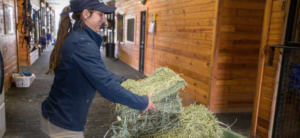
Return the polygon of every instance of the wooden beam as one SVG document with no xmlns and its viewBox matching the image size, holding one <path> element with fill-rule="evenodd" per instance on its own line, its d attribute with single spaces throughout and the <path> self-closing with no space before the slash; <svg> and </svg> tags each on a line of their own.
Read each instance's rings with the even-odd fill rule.
<svg viewBox="0 0 300 138">
<path fill-rule="evenodd" d="M 269 34 L 269 30 L 271 17 L 272 5 L 273 1 L 271 0 L 267 0 L 266 3 L 265 7 L 264 20 L 263 26 L 262 39 L 259 57 L 258 72 L 257 81 L 257 85 L 254 102 L 254 106 L 252 118 L 252 123 L 250 136 L 251 138 L 256 135 L 257 123 L 257 119 L 260 99 L 261 93 L 262 81 L 264 72 L 265 62 L 265 53 L 267 46 L 268 38 Z"/>
<path fill-rule="evenodd" d="M 279 54 L 279 58 L 277 66 L 276 76 L 275 80 L 274 93 L 272 103 L 271 112 L 270 123 L 269 125 L 270 127 L 268 131 L 268 138 L 272 138 L 274 122 L 275 115 L 276 109 L 277 98 L 279 85 L 280 76 L 281 70 L 282 54 Z M 285 16 L 285 19 L 284 23 L 281 27 L 283 28 L 282 31 L 281 41 L 280 44 L 283 45 L 285 40 L 286 32 L 288 21 L 289 16 Z M 287 6 L 284 13 L 286 14 L 284 15 L 289 15 L 290 1 L 291 0 L 288 0 L 286 4 Z M 283 53 L 283 49 L 282 50 L 281 48 L 280 53 Z"/>
<path fill-rule="evenodd" d="M 221 9 L 223 5 L 223 0 L 217 0 L 216 3 L 214 22 L 215 22 L 214 26 L 213 41 L 212 47 L 213 55 L 211 58 L 210 67 L 212 68 L 210 80 L 210 90 L 209 99 L 208 106 L 209 104 L 209 109 L 214 112 L 215 111 L 215 107 L 213 102 L 215 97 L 214 96 L 216 89 L 217 74 L 218 62 L 217 62 L 219 50 L 220 43 L 220 39 L 219 35 L 221 31 L 221 21 L 222 16 Z"/>
</svg>

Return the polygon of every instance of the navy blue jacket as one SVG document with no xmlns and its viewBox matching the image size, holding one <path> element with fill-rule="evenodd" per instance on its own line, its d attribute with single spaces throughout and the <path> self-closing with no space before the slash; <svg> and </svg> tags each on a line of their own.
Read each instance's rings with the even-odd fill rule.
<svg viewBox="0 0 300 138">
<path fill-rule="evenodd" d="M 119 103 L 138 110 L 145 110 L 148 105 L 148 96 L 139 96 L 125 89 L 120 85 L 122 78 L 110 72 L 106 68 L 99 51 L 102 40 L 98 34 L 85 25 L 83 25 L 83 29 L 82 31 L 78 22 L 76 22 L 73 30 L 66 39 L 63 46 L 61 56 L 61 62 L 58 68 L 55 72 L 55 78 L 48 97 L 44 101 L 42 104 L 42 116 L 47 119 L 53 124 L 62 128 L 74 131 L 83 131 L 86 123 L 89 108 L 93 100 L 96 90 L 105 98 L 112 102 Z"/>
</svg>

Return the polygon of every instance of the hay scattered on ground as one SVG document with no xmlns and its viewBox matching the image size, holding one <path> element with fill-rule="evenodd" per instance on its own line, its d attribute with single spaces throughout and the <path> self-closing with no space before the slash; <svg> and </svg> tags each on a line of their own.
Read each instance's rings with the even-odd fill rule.
<svg viewBox="0 0 300 138">
<path fill-rule="evenodd" d="M 173 123 L 172 128 L 167 130 L 161 130 L 157 133 L 153 135 L 152 136 L 156 138 L 220 138 L 223 136 L 223 132 L 219 125 L 217 120 L 213 113 L 208 110 L 204 105 L 199 105 L 193 104 L 183 109 L 185 110 L 184 111 L 179 117 L 179 118 L 176 123 Z"/>
</svg>

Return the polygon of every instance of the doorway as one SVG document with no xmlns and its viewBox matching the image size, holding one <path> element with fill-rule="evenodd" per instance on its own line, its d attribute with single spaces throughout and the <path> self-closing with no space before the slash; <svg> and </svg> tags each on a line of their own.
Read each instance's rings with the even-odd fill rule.
<svg viewBox="0 0 300 138">
<path fill-rule="evenodd" d="M 145 38 L 146 30 L 145 32 L 146 28 L 146 11 L 142 11 L 144 12 L 141 12 L 141 17 L 140 32 L 140 48 L 139 63 L 139 71 L 143 73 L 144 73 L 144 65 L 145 49 Z"/>
<path fill-rule="evenodd" d="M 283 137 L 287 138 L 300 137 L 300 86 L 300 41 L 300 1 L 296 0 L 291 0 L 289 12 L 290 13 L 288 19 L 284 45 L 272 46 L 274 48 L 283 48 L 282 57 L 281 70 L 279 80 L 279 84 L 277 100 L 276 105 L 274 122 L 272 136 L 275 138 L 279 138 Z"/>
</svg>

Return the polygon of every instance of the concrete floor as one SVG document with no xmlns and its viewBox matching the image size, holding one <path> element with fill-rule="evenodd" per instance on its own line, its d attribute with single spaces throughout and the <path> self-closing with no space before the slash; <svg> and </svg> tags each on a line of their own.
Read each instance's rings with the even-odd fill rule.
<svg viewBox="0 0 300 138">
<path fill-rule="evenodd" d="M 250 136 L 251 126 L 252 117 L 252 113 L 229 113 L 227 114 L 216 114 L 216 116 L 218 119 L 220 121 L 225 124 L 229 126 L 231 126 L 231 130 L 240 134 L 248 137 Z"/>
<path fill-rule="evenodd" d="M 46 75 L 44 74 L 47 70 L 50 53 L 52 49 L 50 48 L 44 52 L 40 58 L 30 67 L 22 67 L 21 70 L 24 71 L 33 72 L 37 77 L 30 88 L 20 88 L 12 87 L 6 94 L 6 102 L 7 130 L 5 134 L 4 138 L 47 138 L 40 130 L 40 125 L 39 123 L 41 111 L 41 105 L 42 101 L 46 98 L 50 90 L 54 76 L 52 75 Z M 92 105 L 90 109 L 87 124 L 85 127 L 84 133 L 86 138 L 102 138 L 105 134 L 108 129 L 110 124 L 116 119 L 112 114 L 112 110 L 108 105 L 112 103 L 103 98 L 97 93 L 95 97 Z M 237 121 L 232 128 L 233 130 L 246 136 L 248 136 L 250 132 L 251 114 L 219 114 L 217 116 L 222 123 L 228 124 L 232 124 L 237 117 Z M 118 75 L 137 80 L 137 79 L 146 77 L 142 74 L 121 61 L 113 61 L 112 59 L 108 59 L 104 57 L 103 51 L 102 57 L 108 69 Z"/>
</svg>

